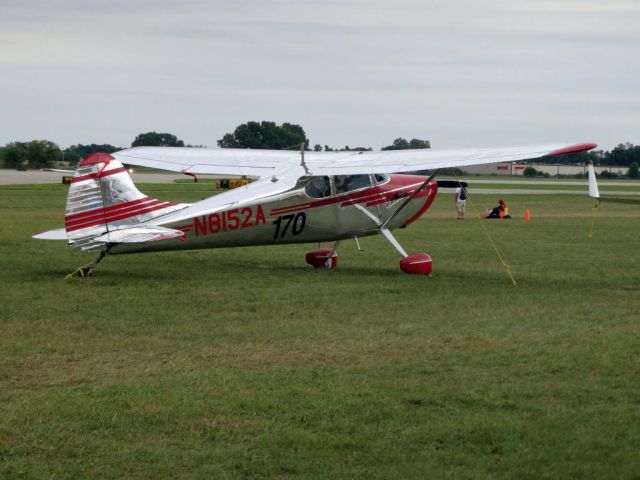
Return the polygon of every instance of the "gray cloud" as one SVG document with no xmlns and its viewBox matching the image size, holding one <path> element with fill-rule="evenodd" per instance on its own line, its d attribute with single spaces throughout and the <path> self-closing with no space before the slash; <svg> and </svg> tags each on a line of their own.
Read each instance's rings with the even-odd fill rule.
<svg viewBox="0 0 640 480">
<path fill-rule="evenodd" d="M 128 144 L 138 132 L 149 130 L 170 130 L 191 143 L 214 145 L 216 140 L 240 123 L 250 120 L 292 121 L 303 125 L 314 144 L 382 146 L 397 136 L 429 138 L 435 146 L 463 146 L 543 141 L 594 140 L 608 148 L 621 141 L 639 142 L 640 101 L 638 56 L 640 7 L 629 1 L 460 0 L 450 1 L 330 1 L 324 2 L 277 0 L 204 1 L 194 0 L 102 1 L 68 0 L 31 2 L 0 0 L 0 143 L 21 139 L 49 138 L 63 145 L 81 142 Z"/>
</svg>

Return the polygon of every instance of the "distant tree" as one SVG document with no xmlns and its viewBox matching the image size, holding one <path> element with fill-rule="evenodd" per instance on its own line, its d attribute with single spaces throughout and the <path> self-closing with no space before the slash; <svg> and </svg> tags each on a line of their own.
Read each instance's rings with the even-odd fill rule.
<svg viewBox="0 0 640 480">
<path fill-rule="evenodd" d="M 399 137 L 394 140 L 391 145 L 386 146 L 381 149 L 382 150 L 400 150 L 409 149 L 409 143 L 406 139 Z"/>
<path fill-rule="evenodd" d="M 429 149 L 430 147 L 430 141 L 413 138 L 409 142 L 409 148 L 412 149 Z"/>
<path fill-rule="evenodd" d="M 319 152 L 322 151 L 322 146 L 320 144 L 316 144 L 313 149 L 315 152 Z"/>
<path fill-rule="evenodd" d="M 70 147 L 65 149 L 64 149 L 62 153 L 62 158 L 63 162 L 67 163 L 70 165 L 77 165 L 83 157 L 81 156 L 74 150 Z"/>
<path fill-rule="evenodd" d="M 539 173 L 540 172 L 533 167 L 529 166 L 527 166 L 523 171 L 523 175 L 527 177 L 534 177 L 538 175 Z"/>
<path fill-rule="evenodd" d="M 5 168 L 4 155 L 5 157 L 5 147 L 0 147 L 0 168 Z"/>
<path fill-rule="evenodd" d="M 324 147 L 324 151 L 337 151 L 341 152 L 348 151 L 370 151 L 374 150 L 370 147 L 358 147 L 352 148 L 347 145 L 344 146 L 346 147 L 335 149 L 326 145 Z"/>
<path fill-rule="evenodd" d="M 251 121 L 240 125 L 235 129 L 233 133 L 227 133 L 217 142 L 219 147 L 224 148 L 241 148 L 264 149 L 273 149 L 277 150 L 286 149 L 302 144 L 308 149 L 309 142 L 303 128 L 299 125 L 292 124 L 287 122 L 277 126 L 275 122 L 265 121 L 259 122 Z"/>
<path fill-rule="evenodd" d="M 122 149 L 121 148 L 108 144 L 90 144 L 88 145 L 78 144 L 76 145 L 72 145 L 64 150 L 64 161 L 73 164 L 77 164 L 81 158 L 82 159 L 93 153 L 101 152 L 104 153 L 111 153 Z"/>
<path fill-rule="evenodd" d="M 640 178 L 640 166 L 638 162 L 634 162 L 630 164 L 628 172 L 628 176 L 633 179 L 637 179 Z"/>
<path fill-rule="evenodd" d="M 633 163 L 636 162 L 640 163 L 640 146 L 626 142 L 625 144 L 620 144 L 610 151 L 605 153 L 603 161 L 603 165 L 614 166 L 629 166 Z"/>
<path fill-rule="evenodd" d="M 178 139 L 175 135 L 168 133 L 159 133 L 154 131 L 139 134 L 132 143 L 131 147 L 144 146 L 175 147 L 183 147 L 185 146 L 183 141 Z"/>
<path fill-rule="evenodd" d="M 23 142 L 13 142 L 8 144 L 4 148 L 4 165 L 8 168 L 17 168 L 25 163 L 26 157 L 27 143 Z"/>
<path fill-rule="evenodd" d="M 426 140 L 421 140 L 415 138 L 409 141 L 401 137 L 395 139 L 391 145 L 383 147 L 382 150 L 393 150 L 416 149 L 426 149 L 430 148 L 430 142 Z"/>
<path fill-rule="evenodd" d="M 47 140 L 33 140 L 27 144 L 25 154 L 28 167 L 33 168 L 51 167 L 53 166 L 62 159 L 62 152 L 56 144 Z"/>
<path fill-rule="evenodd" d="M 618 174 L 615 172 L 610 171 L 606 170 L 604 170 L 597 176 L 600 178 L 607 179 L 611 179 L 618 178 Z"/>
</svg>

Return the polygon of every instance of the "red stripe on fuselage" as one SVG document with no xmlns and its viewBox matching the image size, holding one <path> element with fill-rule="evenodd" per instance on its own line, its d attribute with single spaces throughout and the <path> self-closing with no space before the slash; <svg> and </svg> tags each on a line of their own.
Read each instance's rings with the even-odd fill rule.
<svg viewBox="0 0 640 480">
<path fill-rule="evenodd" d="M 156 203 L 147 205 L 124 212 L 118 211 L 102 217 L 65 226 L 67 231 L 72 231 L 122 220 L 141 215 L 176 205 L 170 202 L 162 202 L 156 201 Z"/>
<path fill-rule="evenodd" d="M 146 208 L 162 203 L 165 203 L 154 199 L 149 199 L 149 201 L 135 205 L 125 207 L 111 210 L 106 212 L 101 209 L 94 210 L 93 214 L 89 216 L 69 221 L 65 219 L 65 225 L 70 226 L 75 226 L 111 217 L 112 216 L 119 215 Z"/>
<path fill-rule="evenodd" d="M 73 222 L 78 220 L 83 219 L 97 215 L 101 215 L 112 212 L 112 211 L 126 209 L 138 205 L 138 206 L 144 203 L 155 202 L 159 201 L 151 197 L 145 197 L 140 199 L 139 199 L 108 206 L 103 208 L 94 209 L 87 211 L 75 214 L 70 215 L 65 217 L 65 221 Z"/>
</svg>

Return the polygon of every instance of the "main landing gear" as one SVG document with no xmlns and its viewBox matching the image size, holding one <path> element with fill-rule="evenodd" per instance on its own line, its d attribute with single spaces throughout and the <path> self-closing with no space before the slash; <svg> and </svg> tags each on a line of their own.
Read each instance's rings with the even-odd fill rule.
<svg viewBox="0 0 640 480">
<path fill-rule="evenodd" d="M 403 257 L 399 264 L 402 271 L 408 273 L 412 274 L 431 275 L 432 269 L 432 260 L 429 254 L 421 252 L 411 255 L 408 254 L 387 229 L 381 229 L 380 231 L 391 244 Z M 340 242 L 336 241 L 333 248 L 317 248 L 311 251 L 306 254 L 306 262 L 316 268 L 336 268 L 338 258 L 337 249 Z"/>
<path fill-rule="evenodd" d="M 424 252 L 420 252 L 412 255 L 408 255 L 401 245 L 397 241 L 388 229 L 382 228 L 380 231 L 394 248 L 404 257 L 399 263 L 401 270 L 407 273 L 415 274 L 430 275 L 432 271 L 432 261 L 431 256 Z"/>
<path fill-rule="evenodd" d="M 333 248 L 317 248 L 307 253 L 305 258 L 307 263 L 315 268 L 337 268 L 337 262 L 338 258 L 337 251 L 340 241 L 335 241 Z"/>
</svg>

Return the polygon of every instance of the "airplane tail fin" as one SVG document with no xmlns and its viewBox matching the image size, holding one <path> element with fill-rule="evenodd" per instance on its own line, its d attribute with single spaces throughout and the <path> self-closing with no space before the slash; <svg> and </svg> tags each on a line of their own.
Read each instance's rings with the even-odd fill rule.
<svg viewBox="0 0 640 480">
<path fill-rule="evenodd" d="M 83 251 L 96 250 L 105 246 L 110 233 L 135 226 L 179 208 L 174 203 L 161 201 L 145 195 L 137 189 L 125 167 L 111 155 L 104 153 L 95 153 L 88 156 L 80 162 L 70 185 L 65 210 L 65 229 L 69 244 Z"/>
</svg>

